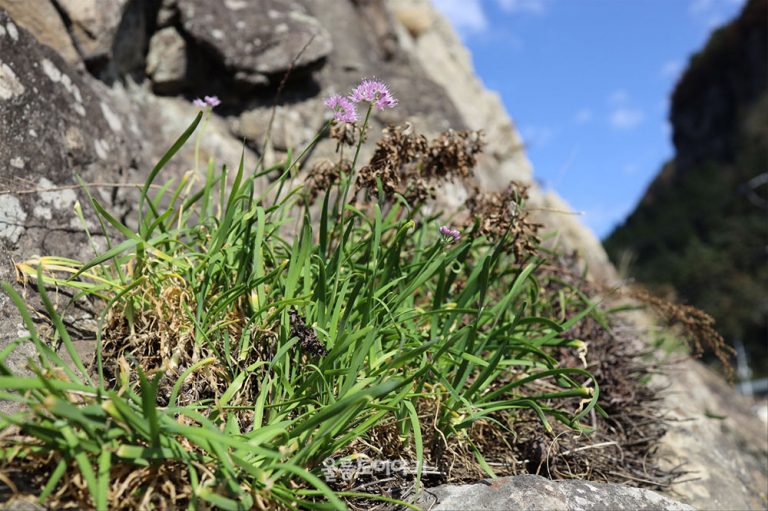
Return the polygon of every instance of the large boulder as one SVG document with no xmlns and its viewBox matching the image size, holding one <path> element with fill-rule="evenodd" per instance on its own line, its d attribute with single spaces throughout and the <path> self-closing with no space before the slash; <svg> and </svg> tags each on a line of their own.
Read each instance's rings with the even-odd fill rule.
<svg viewBox="0 0 768 511">
<path fill-rule="evenodd" d="M 252 147 L 267 153 L 273 150 L 282 155 L 288 147 L 301 148 L 310 141 L 329 114 L 323 104 L 324 99 L 333 93 L 347 94 L 364 77 L 375 77 L 387 82 L 399 101 L 397 110 L 373 111 L 371 136 L 361 152 L 360 161 L 366 161 L 371 156 L 374 144 L 382 128 L 389 124 L 410 123 L 420 132 L 431 136 L 448 129 L 466 129 L 467 125 L 446 90 L 430 77 L 419 60 L 397 43 L 398 23 L 382 1 L 353 2 L 349 1 L 325 2 L 318 0 L 302 0 L 303 8 L 330 34 L 332 50 L 321 67 L 302 80 L 288 80 L 279 97 L 270 91 L 263 94 L 251 94 L 239 102 L 236 111 L 239 115 L 231 124 L 234 134 L 245 138 Z M 326 139 L 321 141 L 314 153 L 317 158 L 334 157 L 336 141 Z M 263 140 L 275 106 L 277 107 L 272 129 L 272 145 L 263 147 Z M 288 77 L 294 77 L 295 68 Z"/>
<path fill-rule="evenodd" d="M 117 184 L 137 168 L 142 159 L 138 127 L 113 109 L 108 89 L 71 68 L 56 52 L 40 44 L 5 13 L 0 12 L 0 115 L 5 120 L 0 126 L 0 181 L 3 185 L 3 201 L 13 206 L 4 212 L 16 211 L 15 216 L 19 221 L 11 227 L 5 225 L 3 242 L 7 248 L 22 254 L 35 254 L 55 248 L 66 248 L 67 232 L 78 227 L 72 225 L 72 208 L 76 200 L 82 199 L 77 190 L 75 176 L 79 176 L 86 182 L 99 183 L 95 188 L 99 197 L 110 202 L 114 194 L 104 184 Z M 47 231 L 45 240 L 34 235 L 37 229 Z M 62 239 L 58 241 L 51 231 L 62 230 Z"/>
<path fill-rule="evenodd" d="M 0 11 L 0 116 L 3 120 L 0 127 L 0 281 L 11 282 L 15 280 L 14 263 L 39 255 L 55 254 L 67 257 L 82 257 L 88 253 L 86 239 L 73 210 L 78 201 L 87 209 L 88 198 L 78 186 L 76 176 L 93 185 L 93 192 L 98 199 L 118 211 L 127 208 L 130 201 L 125 200 L 127 189 L 120 187 L 130 179 L 135 179 L 134 173 L 142 161 L 137 133 L 126 119 L 111 108 L 107 88 L 76 72 L 52 49 L 41 44 L 25 30 L 19 27 L 5 12 Z M 20 316 L 6 294 L 0 294 L 0 347 L 24 333 Z M 28 353 L 24 346 L 10 355 L 9 364 L 18 370 L 25 365 Z M 89 222 L 89 227 L 97 234 L 97 222 Z"/>
<path fill-rule="evenodd" d="M 77 176 L 87 183 L 95 197 L 119 218 L 132 222 L 135 217 L 137 190 L 151 167 L 195 117 L 199 110 L 188 101 L 176 98 L 158 98 L 141 87 L 107 87 L 91 77 L 75 70 L 50 48 L 41 44 L 4 12 L 0 13 L 0 125 L 0 282 L 15 282 L 17 277 L 14 264 L 38 256 L 56 255 L 84 260 L 94 255 L 73 208 L 80 202 L 96 244 L 102 242 L 99 225 L 91 212 L 87 196 L 79 186 Z M 209 159 L 235 167 L 243 154 L 248 168 L 254 168 L 257 158 L 228 132 L 227 124 L 214 116 L 207 124 L 205 141 L 201 142 L 198 161 L 190 143 L 164 169 L 163 180 L 177 178 L 189 171 L 198 171 L 203 177 Z M 24 333 L 21 317 L 8 296 L 0 292 L 0 349 Z M 31 343 L 15 350 L 8 360 L 12 369 L 23 370 L 31 353 Z M 79 346 L 87 353 L 89 342 L 83 341 Z M 143 133 L 153 133 L 153 137 L 144 137 Z"/>
<path fill-rule="evenodd" d="M 688 473 L 673 489 L 675 495 L 680 499 L 702 509 L 765 509 L 768 504 L 768 425 L 755 416 L 751 400 L 744 396 L 737 396 L 732 386 L 723 381 L 722 377 L 695 361 L 687 360 L 670 367 L 666 374 L 658 375 L 657 384 L 665 387 L 664 409 L 668 411 L 670 422 L 667 434 L 662 439 L 658 454 L 667 467 L 680 467 Z"/>
<path fill-rule="evenodd" d="M 56 0 L 57 4 L 68 19 L 70 32 L 89 70 L 104 80 L 110 81 L 127 74 L 136 74 L 144 71 L 144 54 L 146 50 L 147 12 L 149 3 L 141 0 Z"/>
<path fill-rule="evenodd" d="M 445 485 L 427 490 L 423 494 L 420 502 L 424 507 L 433 511 L 471 510 L 476 511 L 496 511 L 522 509 L 533 511 L 600 511 L 604 510 L 621 511 L 645 510 L 650 511 L 694 511 L 693 507 L 676 501 L 652 491 L 621 485 L 590 482 L 575 480 L 562 480 L 556 481 L 533 475 L 511 476 L 469 485 Z"/>
<path fill-rule="evenodd" d="M 34 35 L 42 43 L 54 49 L 70 64 L 74 66 L 81 65 L 81 58 L 75 47 L 63 20 L 51 0 L 0 0 L 0 10 L 6 10 L 14 21 Z"/>
<path fill-rule="evenodd" d="M 150 41 L 146 64 L 146 73 L 153 83 L 153 89 L 159 93 L 170 94 L 180 92 L 185 87 L 188 76 L 188 50 L 186 42 L 174 27 L 170 26 L 160 30 L 153 35 Z"/>
<path fill-rule="evenodd" d="M 205 0 L 179 0 L 178 5 L 183 28 L 193 39 L 206 48 L 233 74 L 236 81 L 250 85 L 266 85 L 290 68 L 299 74 L 326 58 L 332 49 L 331 39 L 327 31 L 316 19 L 308 15 L 301 5 L 295 2 L 283 0 L 225 0 L 221 2 L 212 2 Z"/>
</svg>

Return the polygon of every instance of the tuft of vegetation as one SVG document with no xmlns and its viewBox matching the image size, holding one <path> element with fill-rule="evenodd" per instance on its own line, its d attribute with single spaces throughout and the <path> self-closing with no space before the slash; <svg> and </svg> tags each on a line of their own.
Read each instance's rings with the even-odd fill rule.
<svg viewBox="0 0 768 511">
<path fill-rule="evenodd" d="M 469 218 L 462 233 L 441 234 L 435 217 L 426 215 L 421 192 L 407 202 L 405 184 L 376 172 L 398 171 L 375 159 L 356 181 L 356 160 L 367 126 L 359 128 L 355 161 L 329 164 L 303 188 L 293 179 L 306 152 L 265 170 L 216 168 L 210 163 L 200 184 L 191 172 L 178 183 L 155 184 L 164 166 L 198 129 L 206 113 L 202 111 L 149 175 L 140 193 L 138 227 L 130 229 L 90 195 L 91 205 L 106 234 L 106 248 L 86 263 L 47 255 L 17 264 L 22 279 L 35 285 L 44 309 L 36 316 L 11 284 L 2 285 L 22 313 L 27 333 L 0 353 L 0 398 L 16 402 L 18 411 L 0 418 L 0 479 L 4 493 L 30 496 L 50 508 L 113 509 L 337 509 L 408 504 L 422 484 L 530 471 L 608 479 L 650 479 L 656 485 L 664 476 L 644 459 L 663 431 L 634 398 L 644 369 L 628 370 L 608 319 L 589 299 L 582 277 L 536 246 L 535 224 L 504 221 L 494 231 L 482 217 Z M 419 187 L 438 177 L 424 161 L 473 165 L 477 138 L 450 133 L 406 158 Z M 75 303 L 93 303 L 100 311 L 92 359 L 78 352 L 75 333 L 63 318 Z M 4 361 L 22 343 L 33 343 L 36 353 L 23 374 L 13 372 Z M 573 439 L 596 431 L 605 441 L 581 451 Z M 601 458 L 594 453 L 624 443 L 627 456 Z M 611 388 L 603 410 L 600 380 L 623 383 Z M 596 365 L 590 352 L 612 353 Z M 515 218 L 522 218 L 523 202 L 515 204 Z M 71 299 L 62 306 L 54 305 L 68 291 Z M 345 200 L 355 184 L 361 191 Z M 259 193 L 266 176 L 272 183 Z M 506 201 L 522 196 L 509 192 Z"/>
</svg>

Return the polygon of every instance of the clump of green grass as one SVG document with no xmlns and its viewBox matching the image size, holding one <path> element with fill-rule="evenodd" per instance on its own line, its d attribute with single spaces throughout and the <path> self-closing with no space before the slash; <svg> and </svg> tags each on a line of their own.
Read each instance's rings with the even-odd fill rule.
<svg viewBox="0 0 768 511">
<path fill-rule="evenodd" d="M 0 398 L 18 402 L 20 411 L 0 419 L 0 456 L 4 465 L 2 480 L 11 487 L 26 484 L 42 504 L 100 509 L 165 508 L 264 509 L 278 507 L 344 509 L 346 499 L 361 497 L 391 503 L 393 498 L 352 489 L 325 480 L 324 473 L 352 458 L 362 442 L 388 439 L 379 451 L 415 463 L 406 484 L 419 488 L 426 464 L 444 472 L 452 451 L 470 453 L 475 464 L 492 477 L 495 470 L 485 461 L 483 438 L 476 435 L 478 425 L 514 435 L 497 417 L 531 411 L 538 419 L 542 435 L 552 431 L 552 421 L 581 432 L 589 430 L 581 420 L 600 410 L 598 381 L 582 367 L 566 367 L 558 358 L 559 349 L 584 349 L 584 342 L 564 334 L 594 310 L 583 295 L 560 292 L 561 308 L 553 307 L 537 280 L 541 259 L 534 253 L 524 258 L 513 253 L 507 233 L 489 239 L 479 220 L 459 235 L 440 235 L 436 221 L 395 193 L 385 200 L 381 186 L 370 202 L 346 201 L 354 180 L 355 163 L 311 204 L 300 186 L 291 186 L 299 156 L 251 173 L 244 168 L 215 170 L 212 163 L 199 187 L 190 179 L 166 183 L 152 194 L 163 167 L 194 133 L 205 114 L 201 113 L 151 172 L 140 195 L 138 229 L 129 229 L 91 195 L 90 201 L 107 235 L 107 249 L 86 263 L 47 255 L 18 265 L 21 274 L 35 282 L 52 327 L 51 335 L 42 335 L 13 286 L 2 286 L 22 313 L 28 334 L 0 353 Z M 93 361 L 82 360 L 47 291 L 52 287 L 73 289 L 76 299 L 93 299 L 102 305 Z M 14 374 L 3 361 L 19 344 L 33 342 L 37 353 L 26 374 Z M 264 193 L 258 193 L 260 178 L 278 174 Z M 64 361 L 57 348 L 62 347 L 73 363 Z"/>
</svg>

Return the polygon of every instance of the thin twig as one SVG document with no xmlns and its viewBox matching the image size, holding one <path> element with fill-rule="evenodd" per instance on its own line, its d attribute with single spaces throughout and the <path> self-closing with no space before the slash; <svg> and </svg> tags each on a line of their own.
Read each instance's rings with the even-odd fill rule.
<svg viewBox="0 0 768 511">
<path fill-rule="evenodd" d="M 670 483 L 664 483 L 660 481 L 654 481 L 642 478 L 632 476 L 626 473 L 621 473 L 614 471 L 610 471 L 607 473 L 614 475 L 618 477 L 629 479 L 634 481 L 639 482 L 645 483 L 651 485 L 665 486 L 669 486 Z"/>
<path fill-rule="evenodd" d="M 578 216 L 582 216 L 586 215 L 586 211 L 576 211 L 562 210 L 553 208 L 541 207 L 526 207 L 525 209 L 528 211 L 540 211 L 551 212 L 561 214 Z"/>
<path fill-rule="evenodd" d="M 287 82 L 288 78 L 294 69 L 297 61 L 315 39 L 314 33 L 296 54 L 282 78 L 275 93 L 271 110 L 270 119 L 268 123 L 263 142 L 260 159 L 258 163 L 259 167 L 263 162 L 267 147 L 271 140 L 272 131 L 279 99 Z"/>
<path fill-rule="evenodd" d="M 614 441 L 607 441 L 609 442 L 604 442 L 596 444 L 581 447 L 573 449 L 559 453 L 561 456 L 583 451 L 585 450 L 605 447 L 610 446 L 615 446 L 619 447 L 618 443 Z"/>
<path fill-rule="evenodd" d="M 8 189 L 0 190 L 0 195 L 7 195 L 11 194 L 16 195 L 21 195 L 37 193 L 53 192 L 83 188 L 83 185 L 68 185 L 46 188 L 38 188 L 18 190 Z M 86 183 L 84 187 L 93 188 L 125 188 L 132 187 L 141 188 L 145 185 L 137 183 L 117 183 L 96 182 L 92 183 Z M 151 188 L 160 188 L 160 185 L 150 185 Z"/>
</svg>

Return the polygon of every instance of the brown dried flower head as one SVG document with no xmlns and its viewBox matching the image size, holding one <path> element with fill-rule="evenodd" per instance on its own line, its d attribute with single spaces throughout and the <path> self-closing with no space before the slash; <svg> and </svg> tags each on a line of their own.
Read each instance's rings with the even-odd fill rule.
<svg viewBox="0 0 768 511">
<path fill-rule="evenodd" d="M 335 123 L 331 125 L 329 133 L 330 137 L 338 141 L 337 151 L 341 145 L 354 146 L 357 140 L 357 135 L 355 127 L 353 124 L 345 123 Z"/>
<path fill-rule="evenodd" d="M 346 159 L 336 162 L 327 159 L 323 159 L 314 164 L 305 182 L 305 189 L 309 195 L 310 202 L 314 202 L 321 191 L 327 191 L 340 179 L 341 175 L 351 173 L 351 162 Z"/>
<path fill-rule="evenodd" d="M 381 182 L 382 189 L 386 197 L 391 198 L 396 191 L 402 193 L 410 173 L 406 166 L 416 161 L 423 156 L 427 148 L 427 142 L 424 136 L 416 134 L 410 125 L 393 126 L 383 130 L 383 134 L 369 163 L 360 169 L 357 184 L 358 189 L 363 189 L 373 196 L 378 190 L 377 180 Z"/>
<path fill-rule="evenodd" d="M 291 337 L 298 337 L 301 351 L 307 355 L 321 357 L 326 354 L 326 349 L 322 342 L 318 339 L 317 335 L 313 329 L 307 326 L 303 317 L 292 306 L 289 312 L 290 317 Z"/>
<path fill-rule="evenodd" d="M 535 253 L 540 243 L 538 232 L 542 226 L 532 221 L 523 205 L 528 197 L 528 186 L 512 181 L 504 192 L 481 193 L 476 188 L 466 204 L 471 214 L 471 221 L 479 223 L 479 233 L 493 240 L 498 240 L 508 233 L 508 243 L 517 260 L 522 260 Z"/>
<path fill-rule="evenodd" d="M 447 178 L 451 180 L 457 178 L 466 178 L 470 176 L 477 162 L 476 158 L 485 145 L 482 131 L 460 131 L 450 130 L 442 133 L 430 142 L 422 173 L 427 178 Z"/>
<path fill-rule="evenodd" d="M 370 196 L 377 193 L 379 180 L 384 194 L 389 199 L 396 193 L 402 194 L 413 204 L 422 203 L 434 197 L 436 185 L 439 181 L 469 178 L 477 162 L 476 157 L 483 147 L 482 131 L 456 131 L 452 130 L 442 133 L 429 142 L 423 135 L 416 134 L 411 124 L 386 128 L 370 162 L 361 169 L 357 183 L 358 189 L 364 189 Z"/>
<path fill-rule="evenodd" d="M 659 297 L 640 287 L 629 288 L 629 295 L 633 298 L 650 306 L 653 310 L 667 325 L 680 327 L 684 338 L 695 358 L 701 356 L 707 347 L 716 356 L 721 363 L 729 380 L 733 380 L 734 372 L 730 359 L 735 355 L 735 350 L 727 344 L 723 337 L 715 328 L 715 320 L 707 313 L 690 305 L 674 303 Z"/>
</svg>

